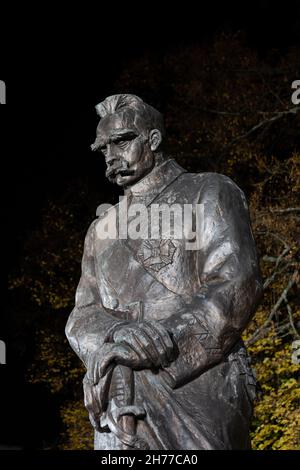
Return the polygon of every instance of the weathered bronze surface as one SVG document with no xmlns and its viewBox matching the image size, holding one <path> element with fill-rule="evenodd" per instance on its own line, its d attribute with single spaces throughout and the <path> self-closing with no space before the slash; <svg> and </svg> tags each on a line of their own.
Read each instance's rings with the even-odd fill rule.
<svg viewBox="0 0 300 470">
<path fill-rule="evenodd" d="M 255 391 L 255 381 L 241 335 L 255 311 L 262 293 L 262 287 L 255 246 L 251 230 L 247 204 L 243 193 L 229 177 L 215 173 L 190 174 L 163 152 L 164 128 L 161 114 L 134 95 L 113 95 L 96 107 L 101 119 L 97 129 L 97 138 L 91 149 L 101 151 L 105 157 L 109 180 L 123 187 L 129 208 L 142 203 L 149 213 L 154 204 L 198 205 L 204 208 L 203 223 L 198 227 L 201 243 L 197 249 L 186 249 L 187 235 L 180 239 L 170 236 L 155 237 L 158 227 L 154 227 L 150 237 L 102 239 L 103 227 L 111 222 L 118 226 L 120 214 L 113 220 L 117 206 L 104 212 L 91 224 L 86 237 L 82 265 L 82 274 L 76 294 L 76 305 L 67 323 L 66 333 L 72 347 L 87 368 L 84 384 L 85 403 L 95 430 L 95 449 L 246 449 L 250 447 L 249 428 Z"/>
</svg>

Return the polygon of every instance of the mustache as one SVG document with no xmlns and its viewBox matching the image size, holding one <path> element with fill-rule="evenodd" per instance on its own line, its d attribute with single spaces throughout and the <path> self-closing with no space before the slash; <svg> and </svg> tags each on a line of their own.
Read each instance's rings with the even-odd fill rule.
<svg viewBox="0 0 300 470">
<path fill-rule="evenodd" d="M 119 173 L 123 176 L 130 175 L 134 173 L 134 171 L 129 169 L 129 164 L 127 161 L 123 160 L 124 161 L 118 161 L 109 167 L 107 169 L 105 175 L 109 180 L 113 180 L 116 176 L 118 172 Z"/>
</svg>

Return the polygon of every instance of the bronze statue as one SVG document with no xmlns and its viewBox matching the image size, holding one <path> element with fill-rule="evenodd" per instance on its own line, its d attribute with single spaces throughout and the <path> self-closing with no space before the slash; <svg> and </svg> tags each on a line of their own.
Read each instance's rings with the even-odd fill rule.
<svg viewBox="0 0 300 470">
<path fill-rule="evenodd" d="M 254 240 L 251 231 L 247 204 L 243 193 L 229 177 L 215 173 L 190 174 L 164 153 L 163 147 L 165 132 L 161 114 L 134 95 L 122 94 L 108 97 L 96 107 L 101 119 L 97 129 L 97 136 L 92 148 L 104 154 L 107 166 L 106 176 L 113 182 L 124 188 L 124 201 L 106 210 L 91 224 L 86 237 L 82 265 L 82 274 L 76 294 L 76 305 L 69 318 L 66 333 L 72 347 L 88 370 L 83 382 L 85 401 L 95 433 L 95 449 L 246 449 L 250 447 L 249 430 L 256 384 L 242 340 L 241 334 L 254 313 L 262 294 L 262 287 Z M 192 217 L 201 207 L 203 217 L 194 230 L 182 230 L 182 237 L 163 229 L 163 218 L 153 219 L 153 209 L 171 206 L 191 208 Z M 125 216 L 120 208 L 126 199 L 126 224 L 133 222 L 135 229 L 120 237 L 121 218 Z M 138 207 L 144 218 L 129 212 L 132 207 Z M 193 245 L 196 233 L 197 245 Z"/>
</svg>

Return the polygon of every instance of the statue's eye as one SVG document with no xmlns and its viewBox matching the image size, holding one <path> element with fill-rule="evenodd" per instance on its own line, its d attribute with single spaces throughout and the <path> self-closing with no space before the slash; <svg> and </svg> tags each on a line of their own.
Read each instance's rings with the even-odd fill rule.
<svg viewBox="0 0 300 470">
<path fill-rule="evenodd" d="M 129 140 L 119 140 L 117 143 L 118 146 L 122 148 L 126 147 L 129 142 L 127 141 Z"/>
</svg>

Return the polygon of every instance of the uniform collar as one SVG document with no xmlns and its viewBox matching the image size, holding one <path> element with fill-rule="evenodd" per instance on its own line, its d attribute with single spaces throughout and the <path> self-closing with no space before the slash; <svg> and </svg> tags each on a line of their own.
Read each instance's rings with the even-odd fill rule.
<svg viewBox="0 0 300 470">
<path fill-rule="evenodd" d="M 131 195 L 135 197 L 148 197 L 146 198 L 154 197 L 159 194 L 177 178 L 181 174 L 187 171 L 178 164 L 173 158 L 169 158 L 159 165 L 153 168 L 153 170 L 139 181 L 133 185 L 129 188 L 125 190 L 124 194 L 129 197 Z"/>
</svg>

